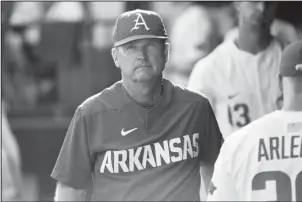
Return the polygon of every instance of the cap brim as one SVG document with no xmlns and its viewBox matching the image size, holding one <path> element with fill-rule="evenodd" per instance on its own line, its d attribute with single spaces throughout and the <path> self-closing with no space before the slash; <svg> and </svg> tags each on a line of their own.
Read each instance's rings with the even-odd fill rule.
<svg viewBox="0 0 302 202">
<path fill-rule="evenodd" d="M 128 37 L 124 39 L 114 43 L 115 48 L 117 46 L 118 46 L 122 45 L 131 41 L 142 39 L 153 39 L 151 38 L 160 39 L 168 39 L 168 37 L 167 36 L 163 36 L 149 35 L 137 35 L 129 37 Z"/>
</svg>

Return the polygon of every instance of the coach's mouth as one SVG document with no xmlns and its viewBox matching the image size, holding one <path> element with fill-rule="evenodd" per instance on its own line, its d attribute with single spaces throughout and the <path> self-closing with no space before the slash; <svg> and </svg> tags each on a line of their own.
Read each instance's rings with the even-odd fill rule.
<svg viewBox="0 0 302 202">
<path fill-rule="evenodd" d="M 135 67 L 135 70 L 145 68 L 151 68 L 153 66 L 149 65 L 139 65 Z"/>
</svg>

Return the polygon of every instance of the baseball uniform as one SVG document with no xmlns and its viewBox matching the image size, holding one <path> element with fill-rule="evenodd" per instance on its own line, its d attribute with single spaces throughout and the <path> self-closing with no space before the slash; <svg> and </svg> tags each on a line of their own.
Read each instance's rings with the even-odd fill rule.
<svg viewBox="0 0 302 202">
<path fill-rule="evenodd" d="M 239 49 L 233 40 L 226 40 L 205 58 L 200 60 L 195 66 L 191 74 L 188 85 L 189 89 L 200 92 L 208 97 L 214 110 L 219 126 L 224 138 L 228 137 L 231 133 L 268 113 L 278 109 L 278 101 L 281 96 L 277 77 L 278 67 L 281 58 L 282 48 L 279 42 L 272 40 L 268 47 L 264 50 L 256 54 L 252 54 Z"/>
<path fill-rule="evenodd" d="M 261 118 L 234 133 L 226 139 L 216 163 L 211 185 L 209 190 L 208 201 L 253 201 L 257 200 L 266 201 L 302 201 L 301 186 L 302 188 L 302 112 L 286 111 L 276 111 Z"/>
</svg>

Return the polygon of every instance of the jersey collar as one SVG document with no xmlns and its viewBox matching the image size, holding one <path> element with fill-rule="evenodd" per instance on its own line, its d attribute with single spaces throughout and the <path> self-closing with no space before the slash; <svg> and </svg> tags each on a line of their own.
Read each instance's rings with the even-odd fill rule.
<svg viewBox="0 0 302 202">
<path fill-rule="evenodd" d="M 116 86 L 112 88 L 113 90 L 113 95 L 112 93 L 109 99 L 107 96 L 107 103 L 114 109 L 121 110 L 128 107 L 134 107 L 140 110 L 148 110 L 148 108 L 140 105 L 131 98 L 128 94 L 123 86 L 122 81 L 118 81 L 115 85 Z M 163 79 L 163 92 L 161 97 L 158 103 L 151 108 L 152 110 L 155 108 L 161 108 L 169 104 L 172 99 L 173 85 L 169 80 Z"/>
<path fill-rule="evenodd" d="M 150 109 L 152 109 L 164 106 L 170 102 L 171 101 L 172 89 L 172 85 L 168 80 L 164 79 L 163 80 L 163 91 L 159 101 Z M 133 105 L 139 109 L 142 110 L 148 110 L 148 108 L 146 107 L 144 107 L 136 102 L 129 96 L 124 87 L 123 88 L 123 101 L 122 106 L 123 108 L 129 106 L 129 105 Z"/>
</svg>

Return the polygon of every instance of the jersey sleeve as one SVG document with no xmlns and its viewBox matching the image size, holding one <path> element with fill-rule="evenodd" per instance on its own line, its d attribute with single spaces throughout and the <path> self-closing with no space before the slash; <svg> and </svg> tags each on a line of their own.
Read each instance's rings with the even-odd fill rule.
<svg viewBox="0 0 302 202">
<path fill-rule="evenodd" d="M 1 165 L 0 170 L 2 175 L 0 176 L 1 184 L 1 196 L 4 202 L 5 201 L 17 201 L 22 199 L 21 194 L 21 188 L 20 190 L 21 181 L 18 179 L 21 178 L 19 174 L 19 169 L 13 162 L 10 158 L 6 150 L 2 147 L 1 150 Z"/>
<path fill-rule="evenodd" d="M 220 149 L 223 142 L 223 138 L 221 133 L 215 116 L 211 106 L 208 100 L 205 103 L 205 109 L 202 115 L 204 118 L 202 119 L 203 123 L 201 124 L 203 127 L 203 133 L 201 136 L 201 143 L 200 141 L 201 147 L 201 163 L 214 167 L 215 162 L 219 154 Z"/>
<path fill-rule="evenodd" d="M 229 144 L 228 139 L 227 139 L 225 143 L 223 145 L 217 160 L 215 164 L 214 171 L 210 186 L 209 187 L 207 201 L 236 201 L 238 200 L 234 180 L 231 174 L 231 170 L 230 159 L 232 156 L 229 155 L 231 151 L 227 148 Z"/>
<path fill-rule="evenodd" d="M 79 107 L 76 111 L 74 116 L 70 124 L 55 166 L 52 172 L 51 177 L 64 184 L 73 188 L 78 189 L 86 189 L 91 182 L 92 170 L 92 162 L 90 154 L 88 138 L 86 131 L 87 130 L 85 121 L 84 117 L 82 113 L 82 109 Z"/>
<path fill-rule="evenodd" d="M 213 69 L 215 64 L 215 60 L 214 62 L 209 55 L 209 56 L 206 57 L 197 62 L 192 71 L 188 82 L 187 88 L 191 90 L 202 94 L 206 96 L 209 100 L 212 105 L 215 99 L 215 81 L 213 73 Z"/>
</svg>

